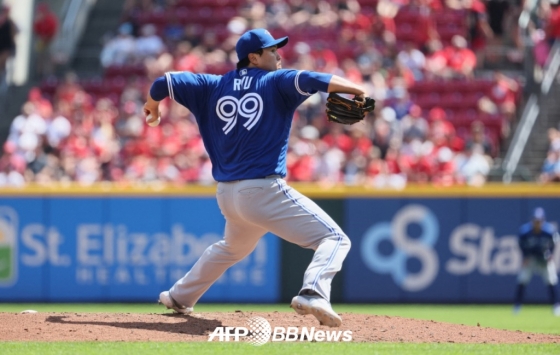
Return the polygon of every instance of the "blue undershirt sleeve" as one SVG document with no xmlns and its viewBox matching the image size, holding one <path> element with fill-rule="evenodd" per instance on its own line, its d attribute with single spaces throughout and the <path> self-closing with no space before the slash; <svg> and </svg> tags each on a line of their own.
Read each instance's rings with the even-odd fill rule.
<svg viewBox="0 0 560 355">
<path fill-rule="evenodd" d="M 166 76 L 161 76 L 154 81 L 150 89 L 150 96 L 156 101 L 160 101 L 169 96 L 169 91 L 168 84 L 166 78 Z"/>
</svg>

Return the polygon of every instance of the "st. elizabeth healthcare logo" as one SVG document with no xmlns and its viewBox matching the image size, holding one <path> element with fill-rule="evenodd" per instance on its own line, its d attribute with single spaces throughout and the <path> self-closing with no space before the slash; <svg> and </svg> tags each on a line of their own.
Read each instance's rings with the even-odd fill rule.
<svg viewBox="0 0 560 355">
<path fill-rule="evenodd" d="M 253 317 L 248 319 L 247 323 L 248 327 L 217 327 L 209 336 L 208 341 L 218 341 L 223 342 L 236 341 L 234 342 L 245 341 L 256 346 L 260 346 L 265 344 L 269 341 L 275 342 L 284 341 L 308 341 L 323 342 L 340 341 L 347 342 L 352 341 L 352 331 L 348 330 L 343 331 L 339 330 L 330 330 L 326 331 L 322 330 L 318 330 L 314 327 L 276 327 L 272 328 L 269 322 L 264 317 Z"/>
<path fill-rule="evenodd" d="M 17 214 L 12 208 L 0 206 L 0 286 L 10 286 L 14 284 L 17 278 L 17 267 L 18 263 L 17 254 Z"/>
</svg>

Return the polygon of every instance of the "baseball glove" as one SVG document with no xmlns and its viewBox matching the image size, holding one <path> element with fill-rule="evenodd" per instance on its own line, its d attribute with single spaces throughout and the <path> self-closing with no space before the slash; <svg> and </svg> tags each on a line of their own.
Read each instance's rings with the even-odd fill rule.
<svg viewBox="0 0 560 355">
<path fill-rule="evenodd" d="M 326 108 L 327 117 L 329 121 L 349 125 L 356 123 L 364 119 L 366 113 L 373 111 L 375 107 L 375 100 L 368 97 L 363 98 L 356 96 L 352 99 L 348 99 L 339 95 L 336 93 L 330 93 L 327 99 Z"/>
</svg>

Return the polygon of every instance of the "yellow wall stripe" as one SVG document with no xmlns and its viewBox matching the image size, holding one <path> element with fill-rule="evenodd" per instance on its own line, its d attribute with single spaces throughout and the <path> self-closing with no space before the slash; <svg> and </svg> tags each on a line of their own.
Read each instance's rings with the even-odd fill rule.
<svg viewBox="0 0 560 355">
<path fill-rule="evenodd" d="M 315 198 L 343 198 L 347 197 L 358 198 L 387 198 L 410 197 L 434 198 L 475 197 L 480 198 L 503 197 L 560 197 L 560 185 L 539 185 L 532 183 L 519 183 L 507 185 L 499 183 L 489 183 L 482 187 L 455 186 L 449 187 L 441 187 L 410 185 L 402 190 L 381 189 L 359 186 L 324 186 L 308 183 L 293 183 L 289 184 L 305 195 Z M 71 183 L 73 184 L 34 185 L 32 184 L 22 188 L 0 188 L 0 197 L 68 196 L 127 196 L 131 197 L 138 196 L 150 196 L 154 197 L 163 196 L 215 196 L 216 185 L 208 185 L 210 186 L 191 184 L 180 186 L 168 184 L 133 184 L 101 183 L 87 186 Z"/>
</svg>

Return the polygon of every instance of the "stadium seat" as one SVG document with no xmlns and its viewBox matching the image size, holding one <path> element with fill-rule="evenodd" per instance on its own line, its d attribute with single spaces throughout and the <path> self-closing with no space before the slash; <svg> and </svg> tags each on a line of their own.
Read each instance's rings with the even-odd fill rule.
<svg viewBox="0 0 560 355">
<path fill-rule="evenodd" d="M 237 14 L 237 10 L 233 7 L 221 7 L 219 8 L 214 8 L 213 10 L 212 17 L 215 22 L 228 22 Z"/>
<path fill-rule="evenodd" d="M 378 0 L 358 0 L 358 3 L 363 7 L 375 7 L 377 6 Z"/>
<path fill-rule="evenodd" d="M 114 65 L 106 68 L 105 67 L 104 76 L 105 78 L 109 78 L 117 76 L 122 75 L 121 66 Z"/>
<path fill-rule="evenodd" d="M 203 7 L 198 9 L 196 13 L 197 17 L 196 21 L 197 23 L 206 24 L 210 24 L 210 23 L 214 24 L 214 17 L 213 19 L 214 12 L 212 8 L 208 7 Z"/>
<path fill-rule="evenodd" d="M 97 95 L 100 94 L 107 92 L 106 87 L 106 86 L 101 78 L 95 77 L 95 78 L 84 80 L 82 80 L 80 84 L 86 93 L 91 94 Z"/>
<path fill-rule="evenodd" d="M 196 11 L 191 8 L 185 7 L 179 7 L 175 9 L 175 15 L 177 19 L 180 23 L 186 24 L 191 23 L 196 21 L 198 16 Z"/>
<path fill-rule="evenodd" d="M 495 82 L 491 80 L 487 80 L 481 79 L 480 80 L 476 80 L 471 83 L 472 87 L 472 90 L 475 92 L 482 93 L 486 95 L 490 94 L 491 91 L 493 86 L 494 86 Z"/>
<path fill-rule="evenodd" d="M 41 91 L 43 94 L 47 94 L 53 96 L 55 93 L 59 84 L 59 81 L 57 77 L 51 76 L 42 82 L 40 86 Z"/>
<path fill-rule="evenodd" d="M 440 106 L 441 104 L 441 96 L 439 93 L 435 92 L 429 92 L 426 94 L 424 94 L 418 97 L 415 103 L 421 107 L 422 109 L 426 109 L 428 110 L 436 106 Z"/>
<path fill-rule="evenodd" d="M 117 76 L 111 79 L 105 79 L 104 83 L 107 87 L 107 91 L 111 93 L 122 94 L 127 84 L 125 77 L 121 76 Z"/>
<path fill-rule="evenodd" d="M 433 80 L 433 81 L 429 80 L 426 80 L 422 81 L 418 81 L 411 87 L 409 89 L 410 92 L 427 93 L 439 92 L 442 88 L 442 82 Z"/>
</svg>

